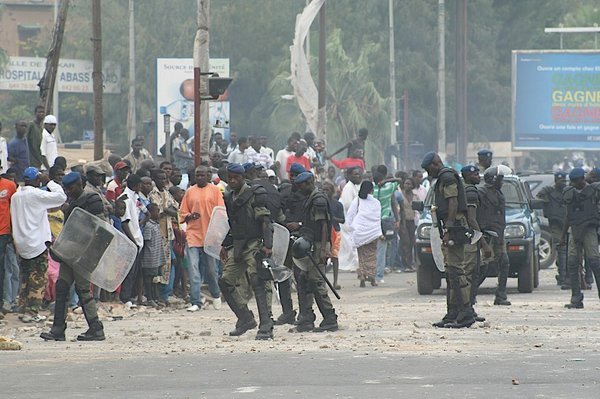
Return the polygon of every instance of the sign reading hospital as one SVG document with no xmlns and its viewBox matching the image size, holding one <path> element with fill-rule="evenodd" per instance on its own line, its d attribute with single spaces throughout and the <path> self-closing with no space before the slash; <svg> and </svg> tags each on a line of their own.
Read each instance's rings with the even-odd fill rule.
<svg viewBox="0 0 600 399">
<path fill-rule="evenodd" d="M 588 150 L 600 148 L 600 51 L 513 51 L 513 148 L 518 149 L 575 149 Z"/>
<path fill-rule="evenodd" d="M 39 91 L 38 83 L 44 75 L 46 63 L 46 59 L 42 58 L 28 57 L 11 57 L 4 70 L 0 70 L 0 90 L 31 91 Z M 56 84 L 59 92 L 84 93 L 93 93 L 92 77 L 93 65 L 91 61 L 70 59 L 61 59 L 59 62 Z M 103 69 L 103 81 L 105 93 L 120 93 L 121 73 L 119 65 L 107 63 Z"/>
</svg>

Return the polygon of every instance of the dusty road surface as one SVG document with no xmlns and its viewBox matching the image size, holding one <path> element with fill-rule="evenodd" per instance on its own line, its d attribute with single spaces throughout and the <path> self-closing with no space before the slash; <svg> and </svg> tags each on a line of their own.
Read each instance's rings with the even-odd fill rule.
<svg viewBox="0 0 600 399">
<path fill-rule="evenodd" d="M 186 312 L 183 304 L 163 310 L 146 309 L 128 310 L 117 304 L 101 304 L 107 340 L 103 342 L 79 343 L 73 339 L 87 327 L 81 315 L 70 315 L 67 342 L 43 342 L 38 333 L 50 327 L 20 323 L 15 315 L 9 314 L 0 327 L 0 334 L 23 342 L 22 351 L 0 352 L 0 397 L 5 398 L 155 398 L 244 398 L 307 397 L 318 398 L 479 397 L 494 398 L 600 398 L 600 306 L 595 285 L 593 291 L 585 291 L 585 310 L 565 310 L 562 305 L 569 300 L 569 292 L 560 290 L 554 283 L 555 269 L 541 271 L 540 288 L 532 294 L 517 294 L 515 279 L 509 280 L 509 298 L 514 304 L 510 307 L 492 306 L 494 281 L 487 281 L 477 307 L 479 314 L 487 317 L 487 321 L 462 330 L 438 329 L 431 327 L 445 312 L 445 296 L 443 288 L 430 296 L 416 295 L 415 274 L 389 274 L 380 287 L 359 288 L 354 273 L 341 273 L 341 301 L 334 300 L 341 329 L 331 333 L 288 333 L 288 326 L 276 327 L 274 341 L 254 341 L 255 329 L 236 339 L 227 335 L 234 325 L 233 314 L 225 304 L 221 310 L 208 309 L 193 313 Z M 123 316 L 122 320 L 113 320 L 113 316 Z M 278 304 L 273 313 L 279 314 Z"/>
</svg>

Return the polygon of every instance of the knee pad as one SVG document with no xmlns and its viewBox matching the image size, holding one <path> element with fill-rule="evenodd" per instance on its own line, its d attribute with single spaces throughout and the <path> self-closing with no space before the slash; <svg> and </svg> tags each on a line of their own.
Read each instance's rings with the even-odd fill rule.
<svg viewBox="0 0 600 399">
<path fill-rule="evenodd" d="M 59 278 L 56 283 L 55 290 L 56 288 L 56 293 L 57 297 L 60 296 L 68 297 L 70 289 L 70 287 L 68 283 L 64 280 Z"/>
</svg>

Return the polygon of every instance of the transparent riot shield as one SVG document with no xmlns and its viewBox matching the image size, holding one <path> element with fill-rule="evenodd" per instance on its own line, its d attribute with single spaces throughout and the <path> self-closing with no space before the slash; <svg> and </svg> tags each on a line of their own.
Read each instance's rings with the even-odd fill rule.
<svg viewBox="0 0 600 399">
<path fill-rule="evenodd" d="M 285 227 L 277 223 L 273 223 L 274 232 L 273 235 L 273 246 L 272 250 L 273 252 L 271 257 L 276 264 L 280 266 L 284 264 L 286 257 L 290 240 L 290 235 L 289 230 Z"/>
<path fill-rule="evenodd" d="M 444 272 L 445 268 L 444 257 L 442 251 L 442 240 L 440 236 L 438 228 L 436 226 L 432 226 L 430 232 L 430 243 L 433 257 L 435 264 L 439 271 Z"/>
<path fill-rule="evenodd" d="M 68 219 L 58 237 L 52 246 L 52 255 L 73 268 L 74 271 L 97 286 L 111 292 L 116 290 L 125 278 L 134 263 L 137 253 L 137 247 L 132 241 L 108 223 L 80 208 L 75 208 Z"/>
<path fill-rule="evenodd" d="M 213 209 L 206 235 L 204 243 L 204 252 L 214 258 L 219 259 L 222 243 L 230 229 L 226 208 L 222 206 L 218 206 Z"/>
</svg>

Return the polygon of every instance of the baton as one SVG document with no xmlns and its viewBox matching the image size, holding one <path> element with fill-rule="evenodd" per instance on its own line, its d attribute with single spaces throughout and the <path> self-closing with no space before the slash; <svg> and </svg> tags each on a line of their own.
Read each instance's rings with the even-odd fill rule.
<svg viewBox="0 0 600 399">
<path fill-rule="evenodd" d="M 325 281 L 327 285 L 331 290 L 338 300 L 342 299 L 332 284 L 328 279 L 324 273 L 320 268 L 318 264 L 311 255 L 308 255 L 308 256 L 312 262 L 319 273 Z"/>
</svg>

